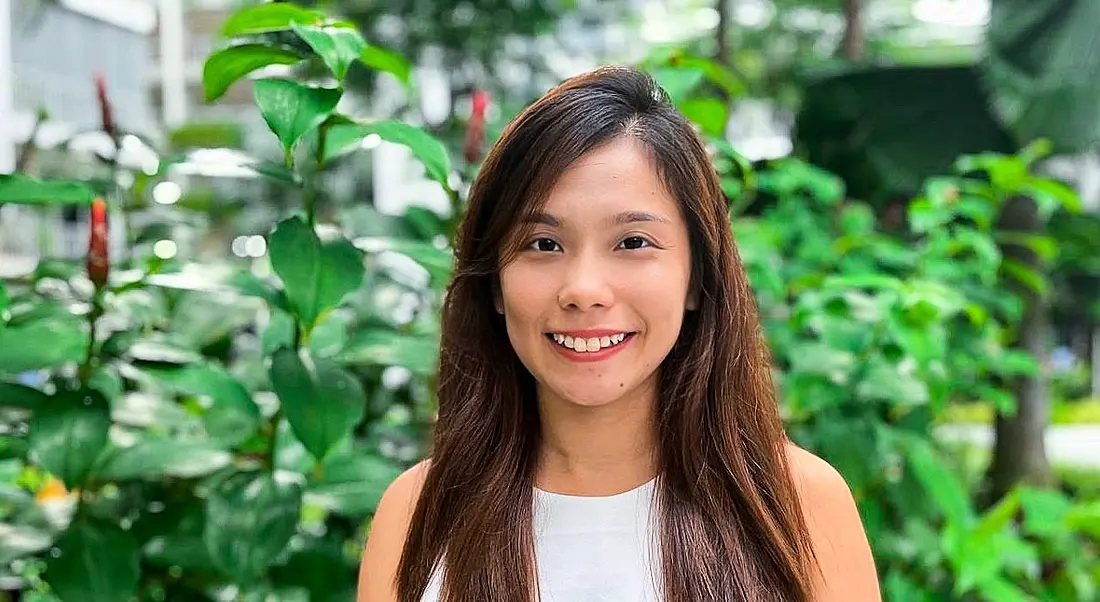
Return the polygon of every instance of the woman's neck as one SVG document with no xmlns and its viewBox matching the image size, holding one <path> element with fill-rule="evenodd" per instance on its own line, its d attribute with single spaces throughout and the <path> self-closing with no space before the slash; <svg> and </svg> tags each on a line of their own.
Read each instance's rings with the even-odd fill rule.
<svg viewBox="0 0 1100 602">
<path fill-rule="evenodd" d="M 610 495 L 631 489 L 652 479 L 657 469 L 655 417 L 656 407 L 656 391 L 651 388 L 601 406 L 586 407 L 541 394 L 539 404 L 542 427 L 536 485 L 547 491 L 576 495 Z"/>
</svg>

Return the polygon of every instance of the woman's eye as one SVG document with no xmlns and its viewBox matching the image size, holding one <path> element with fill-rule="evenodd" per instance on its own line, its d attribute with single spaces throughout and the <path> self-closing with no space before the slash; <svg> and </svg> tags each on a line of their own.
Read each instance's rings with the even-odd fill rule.
<svg viewBox="0 0 1100 602">
<path fill-rule="evenodd" d="M 542 252 L 552 252 L 558 250 L 558 245 L 554 240 L 547 238 L 538 238 L 532 242 L 529 248 Z"/>
<path fill-rule="evenodd" d="M 649 241 L 640 236 L 632 236 L 623 240 L 620 244 L 626 249 L 630 250 L 639 249 L 650 245 Z"/>
</svg>

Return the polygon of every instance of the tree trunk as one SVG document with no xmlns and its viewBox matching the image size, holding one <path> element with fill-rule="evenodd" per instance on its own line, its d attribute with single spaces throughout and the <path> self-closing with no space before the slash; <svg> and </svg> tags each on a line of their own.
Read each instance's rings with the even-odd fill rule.
<svg viewBox="0 0 1100 602">
<path fill-rule="evenodd" d="M 1049 420 L 1049 399 L 1045 369 L 1036 376 L 1016 378 L 1011 384 L 1017 403 L 1017 412 L 1012 416 L 996 415 L 993 457 L 988 471 L 989 492 L 995 499 L 1008 492 L 1015 485 L 1021 483 L 1044 485 L 1051 483 L 1051 472 L 1045 449 L 1044 438 Z M 1048 311 L 1044 300 L 1037 292 L 1013 280 L 1008 285 L 1016 290 L 1026 304 L 1014 348 L 1028 353 L 1042 362 L 1047 355 Z M 1042 224 L 1035 202 L 1027 197 L 1015 197 L 1006 204 L 998 225 L 1002 230 L 1033 234 L 1042 233 Z M 1024 246 L 1007 244 L 1001 247 L 1005 258 L 1015 260 L 1031 269 L 1043 273 L 1041 258 L 1033 251 Z"/>
<path fill-rule="evenodd" d="M 715 8 L 719 14 L 719 19 L 715 34 L 716 48 L 716 52 L 715 61 L 724 66 L 729 67 L 732 59 L 729 45 L 730 23 L 730 19 L 732 15 L 732 0 L 716 0 L 716 4 Z"/>
<path fill-rule="evenodd" d="M 841 46 L 841 55 L 845 60 L 856 61 L 863 59 L 864 54 L 864 36 L 862 18 L 862 0 L 843 0 L 843 9 L 845 20 L 845 28 Z"/>
</svg>

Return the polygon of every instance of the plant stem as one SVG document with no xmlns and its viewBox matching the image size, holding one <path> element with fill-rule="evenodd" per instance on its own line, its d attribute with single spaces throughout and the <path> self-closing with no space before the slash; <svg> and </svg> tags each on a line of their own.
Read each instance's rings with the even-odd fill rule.
<svg viewBox="0 0 1100 602">
<path fill-rule="evenodd" d="M 78 378 L 82 385 L 87 383 L 91 376 L 95 363 L 95 347 L 97 335 L 97 322 L 104 312 L 102 304 L 103 289 L 96 288 L 92 298 L 92 307 L 87 316 L 87 320 L 89 327 L 89 336 L 84 361 L 80 366 L 78 370 Z"/>
<path fill-rule="evenodd" d="M 307 184 L 304 196 L 307 221 L 311 228 L 315 226 L 316 222 L 316 206 L 319 195 L 320 185 L 320 178 L 322 177 L 324 164 L 324 152 L 327 136 L 328 127 L 327 123 L 321 125 L 318 131 L 318 143 L 314 155 L 314 159 L 315 163 L 313 176 Z"/>
</svg>

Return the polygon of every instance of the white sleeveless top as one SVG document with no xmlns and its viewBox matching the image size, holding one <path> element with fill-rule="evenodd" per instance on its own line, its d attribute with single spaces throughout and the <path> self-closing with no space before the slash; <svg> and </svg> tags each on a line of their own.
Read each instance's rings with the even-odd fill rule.
<svg viewBox="0 0 1100 602">
<path fill-rule="evenodd" d="M 565 495 L 535 489 L 534 514 L 535 544 L 541 602 L 658 602 L 660 588 L 658 551 L 653 500 L 656 481 L 652 480 L 634 489 L 611 496 L 593 497 Z M 429 583 L 421 602 L 439 602 L 442 574 L 437 570 Z"/>
</svg>

